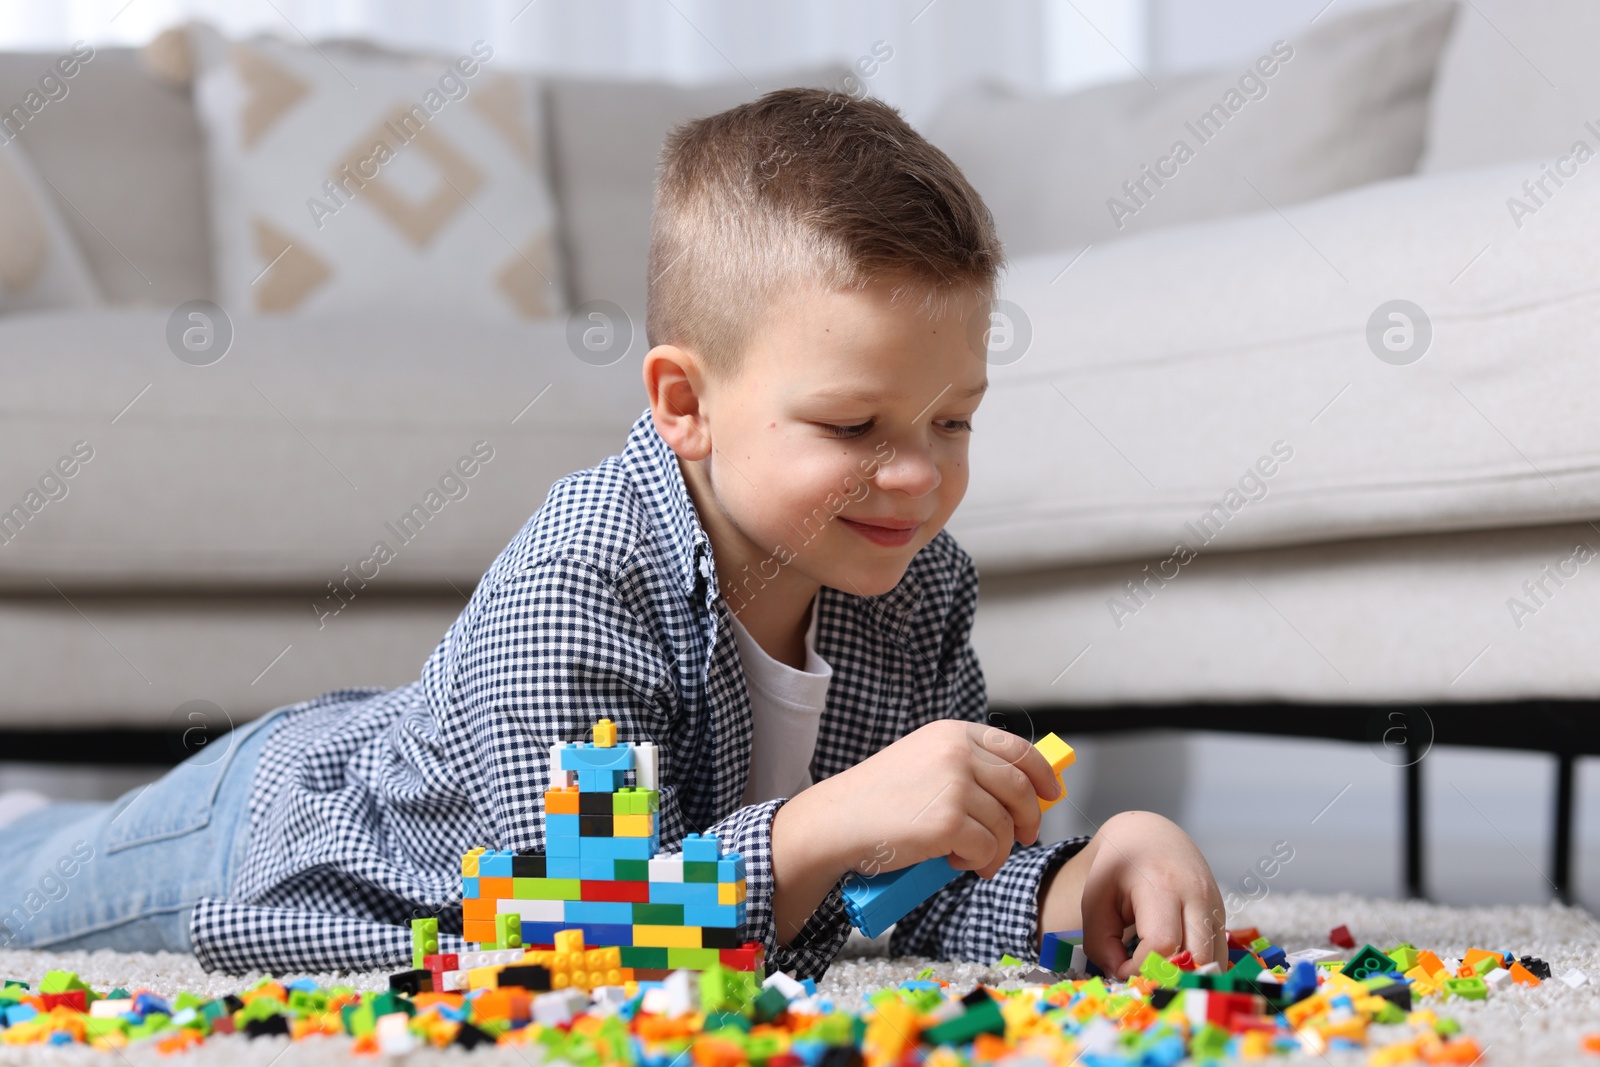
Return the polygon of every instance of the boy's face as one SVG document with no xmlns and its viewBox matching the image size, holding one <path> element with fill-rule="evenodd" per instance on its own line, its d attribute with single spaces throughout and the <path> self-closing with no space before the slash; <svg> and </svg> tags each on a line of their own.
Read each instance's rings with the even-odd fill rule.
<svg viewBox="0 0 1600 1067">
<path fill-rule="evenodd" d="M 949 300 L 946 312 L 935 318 L 918 312 L 915 298 L 891 308 L 889 282 L 879 282 L 859 291 L 801 291 L 790 294 L 766 311 L 733 376 L 725 380 L 698 377 L 700 455 L 677 446 L 690 487 L 712 539 L 723 586 L 740 580 L 745 564 L 765 582 L 781 571 L 862 596 L 883 594 L 898 584 L 912 557 L 938 533 L 961 501 L 968 483 L 969 425 L 987 383 L 986 362 L 968 343 L 968 324 L 986 302 L 975 294 Z"/>
</svg>

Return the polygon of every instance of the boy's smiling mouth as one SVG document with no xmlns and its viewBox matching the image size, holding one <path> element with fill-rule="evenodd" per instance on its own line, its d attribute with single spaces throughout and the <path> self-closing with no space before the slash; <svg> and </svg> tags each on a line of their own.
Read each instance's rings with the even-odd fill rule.
<svg viewBox="0 0 1600 1067">
<path fill-rule="evenodd" d="M 922 524 L 922 520 L 897 519 L 855 520 L 846 518 L 841 515 L 838 519 L 851 529 L 877 544 L 888 547 L 902 546 L 910 542 Z"/>
</svg>

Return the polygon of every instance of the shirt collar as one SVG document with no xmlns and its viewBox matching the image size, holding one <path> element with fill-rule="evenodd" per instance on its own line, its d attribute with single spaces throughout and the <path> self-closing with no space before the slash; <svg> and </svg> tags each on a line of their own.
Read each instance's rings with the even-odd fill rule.
<svg viewBox="0 0 1600 1067">
<path fill-rule="evenodd" d="M 623 452 L 624 465 L 636 476 L 636 484 L 648 501 L 651 514 L 663 522 L 666 540 L 673 556 L 679 581 L 686 595 L 691 595 L 702 577 L 709 582 L 714 574 L 714 562 L 709 538 L 700 522 L 673 450 L 660 436 L 655 427 L 651 409 L 647 407 L 634 423 Z"/>
</svg>

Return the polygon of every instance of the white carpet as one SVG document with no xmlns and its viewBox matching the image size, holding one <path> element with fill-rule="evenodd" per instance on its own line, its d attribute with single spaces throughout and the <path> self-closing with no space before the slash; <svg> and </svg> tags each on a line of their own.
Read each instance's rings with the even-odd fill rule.
<svg viewBox="0 0 1600 1067">
<path fill-rule="evenodd" d="M 1357 940 L 1386 948 L 1401 940 L 1456 957 L 1472 946 L 1531 954 L 1547 960 L 1556 976 L 1580 968 L 1591 981 L 1576 991 L 1554 981 L 1533 990 L 1514 988 L 1497 991 L 1486 1002 L 1429 1001 L 1427 1006 L 1460 1019 L 1464 1033 L 1476 1037 L 1485 1050 L 1484 1064 L 1577 1064 L 1600 1067 L 1600 1057 L 1584 1054 L 1578 1045 L 1583 1032 L 1600 1031 L 1600 923 L 1579 908 L 1521 906 L 1458 908 L 1355 897 L 1275 894 L 1234 918 L 1232 926 L 1253 925 L 1287 949 L 1324 945 L 1331 927 L 1347 923 Z M 72 969 L 97 990 L 146 987 L 167 996 L 183 989 L 215 997 L 244 988 L 262 976 L 207 975 L 191 957 L 166 954 L 0 952 L 0 975 L 36 983 L 47 969 Z M 175 1058 L 147 1049 L 130 1049 L 116 1055 L 82 1048 L 0 1047 L 0 1064 L 159 1064 L 187 1067 L 233 1064 L 258 1067 L 349 1063 L 347 1038 L 330 1038 L 291 1043 L 285 1039 L 224 1036 Z M 848 958 L 836 963 L 820 985 L 843 1008 L 863 993 L 908 978 L 929 961 L 881 957 L 881 945 L 853 941 Z M 506 1047 L 475 1051 L 422 1049 L 405 1058 L 406 1062 L 530 1066 L 534 1050 Z M 965 989 L 980 980 L 1004 985 L 1006 973 L 976 964 L 934 964 L 938 975 Z M 388 987 L 386 971 L 355 975 L 310 974 L 321 985 L 348 984 L 360 989 Z M 1272 1061 L 1286 1063 L 1365 1064 L 1365 1054 L 1348 1053 Z"/>
</svg>

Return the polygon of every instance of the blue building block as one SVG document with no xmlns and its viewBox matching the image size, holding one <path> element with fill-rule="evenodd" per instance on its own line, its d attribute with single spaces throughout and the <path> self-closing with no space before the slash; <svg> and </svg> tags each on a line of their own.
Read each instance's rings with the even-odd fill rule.
<svg viewBox="0 0 1600 1067">
<path fill-rule="evenodd" d="M 1259 954 L 1260 958 L 1268 969 L 1286 965 L 1286 952 L 1281 946 L 1271 945 Z"/>
<path fill-rule="evenodd" d="M 734 905 L 706 904 L 685 905 L 684 910 L 683 926 L 704 926 L 726 928 L 735 928 L 745 921 L 745 903 Z"/>
<path fill-rule="evenodd" d="M 613 793 L 625 784 L 625 772 L 618 770 L 585 767 L 578 770 L 578 787 L 580 792 Z"/>
<path fill-rule="evenodd" d="M 512 857 L 513 853 L 509 850 L 488 850 L 479 855 L 479 876 L 484 877 L 512 877 Z"/>
<path fill-rule="evenodd" d="M 646 860 L 653 858 L 659 850 L 659 839 L 648 837 L 583 837 L 579 839 L 580 856 L 585 859 L 623 859 Z"/>
<path fill-rule="evenodd" d="M 547 813 L 545 817 L 546 838 L 552 838 L 560 836 L 569 836 L 575 838 L 580 836 L 580 816 L 575 814 Z"/>
<path fill-rule="evenodd" d="M 546 878 L 557 878 L 580 879 L 584 876 L 581 872 L 581 860 L 576 857 L 552 856 L 547 854 L 546 865 Z"/>
<path fill-rule="evenodd" d="M 521 935 L 524 946 L 536 945 L 553 946 L 556 932 L 572 928 L 571 924 L 554 922 L 538 922 L 525 920 L 521 924 Z"/>
<path fill-rule="evenodd" d="M 633 946 L 633 924 L 584 923 L 583 928 L 586 946 Z"/>
<path fill-rule="evenodd" d="M 929 859 L 912 866 L 866 878 L 854 873 L 846 878 L 843 888 L 845 910 L 850 922 L 867 937 L 876 937 L 960 874 L 944 856 Z"/>
<path fill-rule="evenodd" d="M 746 872 L 744 860 L 741 854 L 735 852 L 722 857 L 718 861 L 718 882 L 734 882 L 746 877 Z"/>
<path fill-rule="evenodd" d="M 547 863 L 549 858 L 569 858 L 575 860 L 581 858 L 581 839 L 576 836 L 563 835 L 546 837 L 546 849 Z"/>
<path fill-rule="evenodd" d="M 635 769 L 633 745 L 620 745 L 608 747 L 597 747 L 591 742 L 580 745 L 566 745 L 559 752 L 562 770 L 582 772 L 587 769 L 615 771 L 619 773 Z M 580 783 L 580 791 L 585 788 Z"/>
<path fill-rule="evenodd" d="M 462 877 L 464 899 L 476 899 L 480 898 L 479 878 L 476 876 Z"/>
<path fill-rule="evenodd" d="M 633 913 L 633 904 L 620 902 L 586 901 L 564 901 L 563 918 L 570 925 L 607 924 L 619 925 L 632 923 Z"/>
<path fill-rule="evenodd" d="M 1298 960 L 1290 969 L 1284 984 L 1284 993 L 1289 1002 L 1297 1002 L 1314 993 L 1317 986 L 1317 975 L 1315 966 L 1309 960 Z"/>
<path fill-rule="evenodd" d="M 600 881 L 610 881 L 615 880 L 615 860 L 608 857 L 590 857 L 578 859 L 578 876 L 581 880 Z"/>
<path fill-rule="evenodd" d="M 691 883 L 657 882 L 651 881 L 649 885 L 650 903 L 716 906 L 719 901 L 718 886 L 714 883 Z"/>
<path fill-rule="evenodd" d="M 682 846 L 683 859 L 687 862 L 717 862 L 721 859 L 719 838 L 715 835 L 703 836 L 697 833 L 690 833 L 683 839 Z"/>
</svg>

